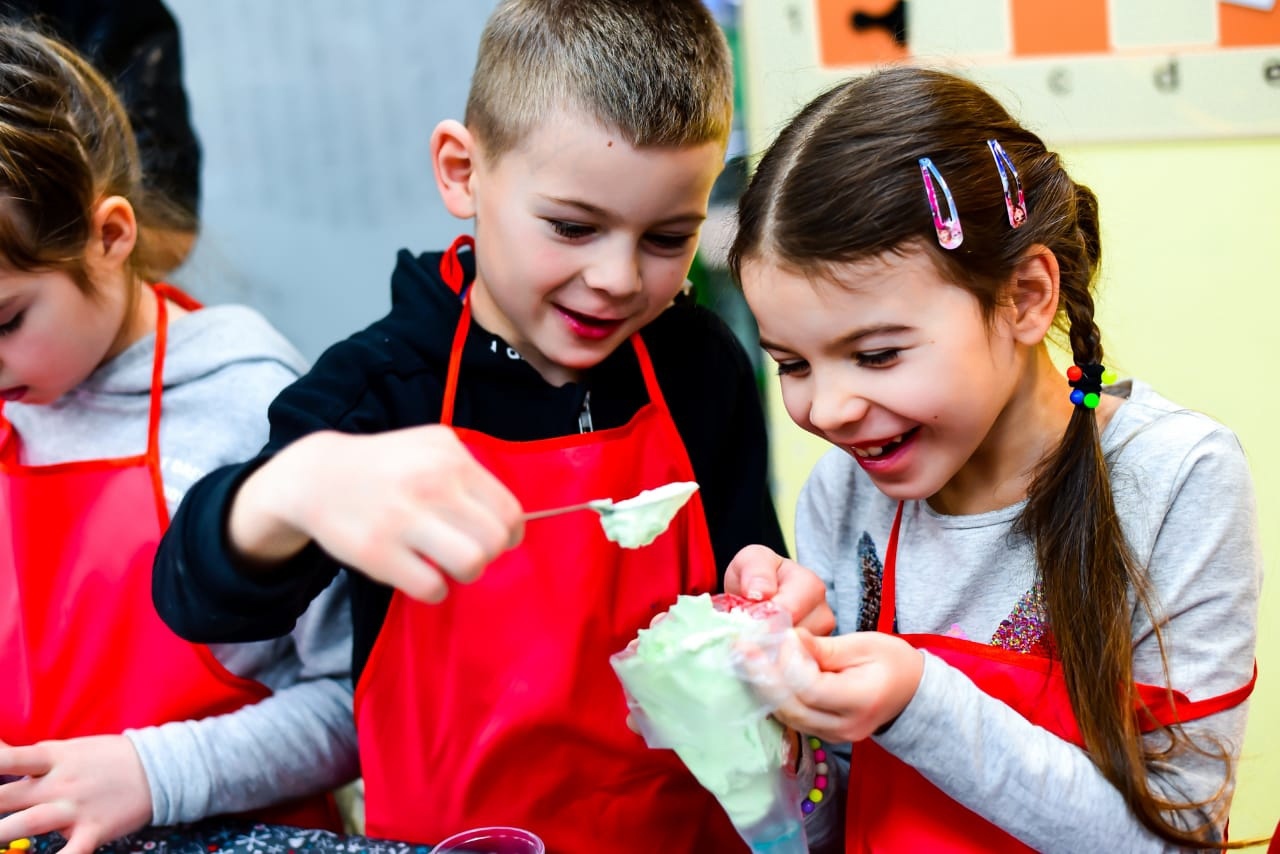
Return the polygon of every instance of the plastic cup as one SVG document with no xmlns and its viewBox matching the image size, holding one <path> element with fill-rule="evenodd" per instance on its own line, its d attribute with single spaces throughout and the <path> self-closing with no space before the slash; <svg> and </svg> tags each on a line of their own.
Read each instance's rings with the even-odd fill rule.
<svg viewBox="0 0 1280 854">
<path fill-rule="evenodd" d="M 463 831 L 444 840 L 432 849 L 431 854 L 545 854 L 546 850 L 543 841 L 535 834 L 529 831 L 513 827 L 485 827 Z"/>
</svg>

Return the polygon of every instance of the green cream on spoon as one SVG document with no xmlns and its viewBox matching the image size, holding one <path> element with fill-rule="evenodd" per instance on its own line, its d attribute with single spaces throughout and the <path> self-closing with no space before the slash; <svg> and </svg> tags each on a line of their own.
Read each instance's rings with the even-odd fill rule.
<svg viewBox="0 0 1280 854">
<path fill-rule="evenodd" d="M 635 497 L 615 502 L 593 504 L 593 508 L 601 513 L 601 522 L 606 538 L 625 548 L 639 548 L 651 543 L 666 530 L 674 517 L 699 487 L 696 482 L 675 482 L 639 493 Z"/>
</svg>

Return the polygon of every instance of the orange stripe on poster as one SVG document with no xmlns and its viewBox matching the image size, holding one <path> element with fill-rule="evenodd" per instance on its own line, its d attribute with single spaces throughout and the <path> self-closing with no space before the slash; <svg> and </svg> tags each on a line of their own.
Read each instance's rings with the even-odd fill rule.
<svg viewBox="0 0 1280 854">
<path fill-rule="evenodd" d="M 1280 46 L 1280 5 L 1276 5 L 1269 9 L 1258 9 L 1230 3 L 1218 3 L 1218 12 L 1221 47 L 1255 47 L 1273 45 Z"/>
<path fill-rule="evenodd" d="M 881 64 L 904 59 L 908 56 L 908 48 L 895 37 L 895 30 L 905 33 L 905 3 L 899 0 L 818 0 L 816 6 L 820 62 L 825 66 L 839 66 Z"/>
<path fill-rule="evenodd" d="M 1075 0 L 1069 3 L 1051 2 L 1047 0 L 1010 0 L 1014 54 L 1020 56 L 1063 54 L 1104 53 L 1111 51 L 1108 17 L 1108 0 Z"/>
</svg>

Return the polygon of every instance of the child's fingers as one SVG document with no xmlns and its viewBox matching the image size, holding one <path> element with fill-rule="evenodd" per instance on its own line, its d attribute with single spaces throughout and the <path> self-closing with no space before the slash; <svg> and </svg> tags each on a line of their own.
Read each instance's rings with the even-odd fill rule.
<svg viewBox="0 0 1280 854">
<path fill-rule="evenodd" d="M 440 541 L 441 546 L 448 544 L 453 550 L 452 554 L 441 553 L 434 561 L 440 568 L 464 583 L 474 581 L 492 561 L 511 547 L 518 523 L 503 518 L 470 494 L 463 492 L 448 503 L 426 508 L 427 516 L 420 523 L 435 527 L 435 535 L 448 534 L 450 539 Z M 421 538 L 414 544 L 420 551 L 432 546 L 438 541 L 427 538 L 426 531 L 415 534 Z M 449 530 L 443 532 L 438 529 L 441 524 Z"/>
<path fill-rule="evenodd" d="M 49 803 L 40 803 L 4 818 L 0 820 L 0 839 L 9 840 L 33 837 L 60 830 L 72 823 L 74 811 L 69 803 L 64 801 Z"/>
<path fill-rule="evenodd" d="M 837 713 L 821 708 L 816 708 L 807 704 L 799 695 L 794 695 L 773 711 L 773 716 L 785 725 L 808 735 L 813 735 L 830 742 L 839 742 L 848 740 L 843 734 L 846 728 L 846 723 L 843 717 Z"/>
<path fill-rule="evenodd" d="M 0 815 L 4 815 L 18 812 L 32 806 L 38 802 L 38 798 L 33 790 L 34 780 L 27 777 L 18 777 L 17 779 L 0 786 Z M 17 837 L 7 837 L 0 833 L 0 840 L 9 840 L 13 838 L 20 838 L 21 834 Z"/>
<path fill-rule="evenodd" d="M 22 777 L 46 775 L 52 768 L 53 758 L 48 750 L 38 745 L 33 745 L 13 747 L 0 743 L 0 775 Z"/>
<path fill-rule="evenodd" d="M 779 638 L 771 639 L 763 647 L 750 640 L 740 641 L 735 648 L 738 666 L 751 686 L 754 693 L 768 709 L 776 709 L 786 704 L 801 690 L 808 687 L 819 674 L 818 668 L 806 649 L 800 644 L 793 630 L 789 630 Z"/>
<path fill-rule="evenodd" d="M 419 518 L 404 535 L 409 548 L 426 558 L 432 567 L 463 583 L 474 581 L 488 564 L 507 547 L 507 535 L 496 526 L 480 518 L 469 516 L 462 522 L 457 518 L 447 518 L 435 513 L 428 513 Z"/>
<path fill-rule="evenodd" d="M 769 548 L 759 545 L 750 545 L 740 550 L 732 560 L 726 570 L 725 581 L 725 592 L 742 596 L 756 601 L 770 599 L 778 592 L 778 574 L 782 559 Z"/>
<path fill-rule="evenodd" d="M 798 630 L 802 644 L 824 672 L 837 673 L 865 662 L 867 657 L 862 636 L 859 632 L 829 637 L 819 637 L 805 630 Z"/>
<path fill-rule="evenodd" d="M 61 850 L 61 854 L 92 854 L 99 846 L 99 842 L 94 838 L 94 834 L 87 832 L 73 833 L 65 845 Z"/>
<path fill-rule="evenodd" d="M 806 628 L 816 634 L 828 635 L 835 627 L 834 613 L 827 603 L 825 584 L 813 573 L 793 561 L 782 560 L 777 571 L 777 591 L 773 598 L 773 602 L 791 614 L 794 626 Z"/>
<path fill-rule="evenodd" d="M 363 574 L 396 588 L 415 600 L 432 604 L 439 603 L 447 596 L 448 588 L 444 575 L 436 568 L 428 557 L 406 549 L 397 551 L 379 559 L 376 563 L 355 565 Z"/>
<path fill-rule="evenodd" d="M 469 494 L 499 526 L 503 532 L 507 548 L 516 545 L 523 539 L 522 507 L 514 495 L 505 485 L 479 463 L 475 463 L 467 489 Z"/>
</svg>

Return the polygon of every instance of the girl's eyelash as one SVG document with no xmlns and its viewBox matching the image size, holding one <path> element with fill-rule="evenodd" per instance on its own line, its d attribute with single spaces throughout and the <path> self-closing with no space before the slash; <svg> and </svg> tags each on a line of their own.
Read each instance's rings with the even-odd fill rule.
<svg viewBox="0 0 1280 854">
<path fill-rule="evenodd" d="M 589 234 L 592 230 L 589 226 L 558 220 L 548 220 L 556 234 L 564 238 L 571 239 L 575 239 L 583 237 Z"/>
<path fill-rule="evenodd" d="M 22 323 L 25 312 L 21 310 L 9 321 L 0 325 L 0 336 L 8 335 L 18 330 Z"/>
<path fill-rule="evenodd" d="M 899 355 L 900 351 L 895 349 L 889 349 L 885 350 L 855 354 L 855 358 L 859 365 L 867 367 L 874 367 L 886 364 L 895 360 Z"/>
<path fill-rule="evenodd" d="M 646 237 L 650 242 L 660 247 L 667 249 L 681 249 L 685 247 L 694 235 L 682 234 L 653 234 Z"/>
<path fill-rule="evenodd" d="M 777 365 L 777 375 L 784 376 L 795 374 L 801 372 L 807 367 L 807 363 L 803 362 L 779 362 Z"/>
</svg>

